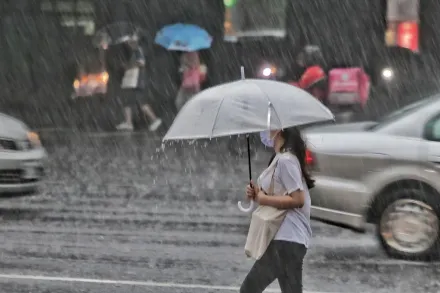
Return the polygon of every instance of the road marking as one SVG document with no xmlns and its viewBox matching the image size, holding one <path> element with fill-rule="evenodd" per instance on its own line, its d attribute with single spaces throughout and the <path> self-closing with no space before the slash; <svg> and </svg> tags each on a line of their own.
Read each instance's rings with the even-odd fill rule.
<svg viewBox="0 0 440 293">
<path fill-rule="evenodd" d="M 79 130 L 68 128 L 42 128 L 40 129 L 34 129 L 40 134 L 49 134 L 58 132 L 63 133 L 69 133 L 74 134 L 78 136 L 84 136 L 92 138 L 106 138 L 110 137 L 131 136 L 146 136 L 151 141 L 162 142 L 162 137 L 156 134 L 152 133 L 146 129 L 135 130 L 131 131 L 121 131 L 117 130 L 111 131 L 87 131 Z M 183 142 L 175 142 L 169 141 L 164 144 L 168 146 L 174 143 L 174 144 Z M 190 140 L 186 142 L 189 143 Z"/>
<path fill-rule="evenodd" d="M 70 132 L 74 132 L 75 130 L 71 128 L 53 127 L 43 127 L 41 128 L 34 128 L 35 131 L 40 132 L 61 132 L 61 131 L 65 132 L 70 131 Z"/>
<path fill-rule="evenodd" d="M 85 278 L 58 277 L 52 276 L 24 275 L 10 274 L 0 274 L 0 279 L 13 280 L 39 281 L 42 282 L 61 282 L 84 283 L 96 284 L 111 285 L 121 285 L 145 287 L 165 288 L 186 289 L 199 289 L 206 290 L 229 291 L 239 291 L 240 287 L 230 286 L 202 285 L 203 284 L 187 284 L 167 282 L 142 281 L 126 280 L 91 279 Z M 304 293 L 339 293 L 337 292 L 305 291 L 304 291 Z M 268 293 L 270 292 L 277 293 L 281 291 L 278 289 L 268 289 L 264 291 Z"/>
<path fill-rule="evenodd" d="M 148 135 L 150 140 L 157 141 L 161 141 L 161 138 L 157 137 L 151 137 L 150 133 L 146 131 L 115 131 L 113 132 L 86 132 L 80 133 L 89 137 L 102 138 L 112 137 L 125 136 L 146 136 Z"/>
<path fill-rule="evenodd" d="M 151 137 L 151 133 L 147 130 L 125 131 L 120 131 L 116 130 L 112 131 L 83 131 L 70 128 L 37 128 L 36 131 L 40 133 L 45 133 L 49 134 L 58 132 L 67 133 L 72 133 L 76 135 L 80 135 L 92 137 L 105 137 L 120 136 L 147 135 L 152 138 L 156 141 L 161 141 L 162 139 L 160 137 Z"/>
</svg>

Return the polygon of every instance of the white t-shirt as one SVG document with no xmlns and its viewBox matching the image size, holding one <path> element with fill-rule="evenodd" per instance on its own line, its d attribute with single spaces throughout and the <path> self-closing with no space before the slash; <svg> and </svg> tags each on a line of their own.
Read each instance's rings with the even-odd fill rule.
<svg viewBox="0 0 440 293">
<path fill-rule="evenodd" d="M 277 165 L 273 174 L 273 168 L 270 167 L 263 172 L 258 179 L 258 184 L 264 191 L 269 192 L 272 176 L 274 173 L 274 194 L 278 195 L 283 194 L 289 194 L 299 189 L 303 191 L 305 196 L 305 202 L 303 207 L 289 210 L 276 235 L 274 240 L 280 240 L 298 243 L 308 247 L 312 234 L 310 222 L 310 216 L 311 200 L 307 186 L 303 178 L 299 161 L 298 161 L 297 157 L 289 153 L 281 153 L 276 155 L 273 161 L 277 160 Z"/>
</svg>

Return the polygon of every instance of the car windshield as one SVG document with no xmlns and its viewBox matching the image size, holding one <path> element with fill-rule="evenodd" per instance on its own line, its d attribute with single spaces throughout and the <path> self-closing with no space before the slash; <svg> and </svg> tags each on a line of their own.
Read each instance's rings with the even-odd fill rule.
<svg viewBox="0 0 440 293">
<path fill-rule="evenodd" d="M 390 113 L 379 119 L 376 124 L 375 124 L 368 129 L 371 131 L 373 131 L 383 127 L 394 121 L 402 118 L 413 113 L 419 109 L 439 99 L 439 98 L 440 97 L 436 96 L 435 97 L 424 99 L 411 104 Z"/>
</svg>

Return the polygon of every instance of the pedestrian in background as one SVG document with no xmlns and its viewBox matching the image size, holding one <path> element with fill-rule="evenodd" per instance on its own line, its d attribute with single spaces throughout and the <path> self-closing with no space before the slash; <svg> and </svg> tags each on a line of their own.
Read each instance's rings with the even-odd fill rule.
<svg viewBox="0 0 440 293">
<path fill-rule="evenodd" d="M 147 97 L 144 92 L 146 79 L 145 59 L 143 51 L 139 44 L 137 35 L 133 35 L 127 42 L 130 48 L 130 57 L 128 62 L 125 66 L 125 71 L 121 86 L 121 88 L 125 90 L 125 94 L 123 98 L 124 102 L 124 113 L 125 121 L 117 126 L 117 130 L 133 130 L 133 126 L 132 107 L 139 107 L 143 114 L 148 118 L 151 123 L 149 127 L 150 131 L 156 131 L 162 123 L 161 119 L 157 117 L 147 100 Z"/>
<path fill-rule="evenodd" d="M 198 52 L 184 52 L 181 56 L 181 66 L 179 70 L 182 74 L 182 82 L 177 95 L 175 102 L 176 107 L 178 111 L 182 108 L 184 104 L 200 91 L 202 81 L 206 75 L 206 66 L 201 66 L 200 62 L 200 58 Z"/>
<path fill-rule="evenodd" d="M 315 65 L 307 68 L 301 77 L 298 83 L 300 88 L 304 89 L 312 95 L 323 103 L 327 105 L 327 76 L 323 68 L 317 65 Z"/>
<path fill-rule="evenodd" d="M 298 128 L 293 127 L 282 130 L 274 130 L 266 132 L 262 136 L 262 142 L 268 147 L 274 148 L 276 154 L 267 168 L 258 179 L 258 184 L 253 183 L 247 186 L 246 191 L 247 198 L 257 202 L 261 208 L 268 207 L 279 215 L 277 220 L 280 225 L 271 225 L 258 219 L 259 207 L 253 214 L 245 249 L 247 254 L 257 259 L 241 286 L 240 293 L 261 293 L 277 278 L 283 293 L 302 293 L 302 276 L 303 262 L 311 237 L 310 212 L 311 202 L 309 191 L 314 185 L 314 181 L 309 174 L 306 168 L 306 145 Z M 265 215 L 266 219 L 268 214 L 266 209 Z"/>
</svg>

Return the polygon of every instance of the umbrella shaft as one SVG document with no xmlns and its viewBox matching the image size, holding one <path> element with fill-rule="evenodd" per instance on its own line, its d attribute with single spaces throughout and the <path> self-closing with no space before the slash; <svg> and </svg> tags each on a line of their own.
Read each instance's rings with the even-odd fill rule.
<svg viewBox="0 0 440 293">
<path fill-rule="evenodd" d="M 251 162 L 251 158 L 250 141 L 250 136 L 248 135 L 246 135 L 247 144 L 248 160 L 248 165 L 249 177 L 249 181 L 253 180 L 252 179 L 252 175 Z"/>
</svg>

